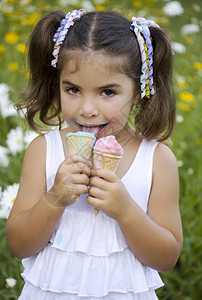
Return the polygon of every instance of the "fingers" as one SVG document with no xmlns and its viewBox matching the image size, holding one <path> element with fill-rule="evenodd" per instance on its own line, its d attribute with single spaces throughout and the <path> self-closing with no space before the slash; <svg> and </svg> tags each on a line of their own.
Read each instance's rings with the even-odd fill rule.
<svg viewBox="0 0 202 300">
<path fill-rule="evenodd" d="M 90 177 L 89 182 L 89 183 L 91 186 L 92 188 L 93 186 L 103 190 L 107 189 L 107 184 L 108 182 L 104 180 L 104 179 L 97 176 L 92 176 L 94 177 Z"/>
<path fill-rule="evenodd" d="M 89 176 L 90 176 L 91 173 L 92 163 L 84 157 L 83 157 L 80 155 L 73 155 L 69 157 L 61 164 L 61 168 L 62 168 L 64 172 L 66 172 L 70 174 L 74 174 L 83 173 Z"/>
<path fill-rule="evenodd" d="M 102 178 L 106 181 L 111 182 L 115 182 L 117 179 L 117 177 L 114 171 L 110 170 L 102 169 L 95 169 L 91 170 L 91 172 L 92 178 L 97 177 L 95 176 Z"/>
<path fill-rule="evenodd" d="M 101 200 L 97 198 L 95 198 L 89 195 L 90 196 L 87 196 L 86 200 L 88 204 L 89 204 L 95 208 L 98 208 L 102 210 L 103 204 L 104 202 Z"/>
<path fill-rule="evenodd" d="M 85 174 L 76 174 L 72 175 L 72 183 L 75 184 L 84 184 L 88 186 L 90 184 L 90 180 L 88 176 Z"/>
<path fill-rule="evenodd" d="M 95 186 L 90 186 L 90 188 L 88 190 L 89 195 L 95 198 L 101 199 L 105 199 L 106 192 L 102 189 L 99 188 Z"/>
<path fill-rule="evenodd" d="M 82 156 L 78 154 L 73 154 L 75 155 L 72 155 L 66 158 L 64 162 L 66 164 L 77 163 L 81 163 L 85 164 L 90 168 L 92 168 L 92 164 L 91 161 Z"/>
</svg>

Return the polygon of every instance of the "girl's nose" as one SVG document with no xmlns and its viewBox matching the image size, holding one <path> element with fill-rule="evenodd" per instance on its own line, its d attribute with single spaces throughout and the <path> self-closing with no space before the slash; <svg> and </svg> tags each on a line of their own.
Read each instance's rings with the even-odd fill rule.
<svg viewBox="0 0 202 300">
<path fill-rule="evenodd" d="M 98 111 L 97 108 L 95 104 L 95 100 L 93 100 L 87 99 L 89 100 L 82 101 L 80 111 L 81 115 L 87 118 L 94 117 L 92 116 L 96 116 L 98 115 Z"/>
</svg>

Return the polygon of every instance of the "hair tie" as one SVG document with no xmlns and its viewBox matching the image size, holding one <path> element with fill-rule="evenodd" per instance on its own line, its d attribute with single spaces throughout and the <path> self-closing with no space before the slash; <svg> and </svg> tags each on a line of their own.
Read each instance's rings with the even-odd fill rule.
<svg viewBox="0 0 202 300">
<path fill-rule="evenodd" d="M 75 21 L 80 19 L 82 15 L 83 15 L 87 12 L 83 9 L 79 9 L 81 10 L 74 10 L 66 14 L 64 20 L 63 18 L 56 32 L 54 35 L 53 40 L 55 42 L 54 49 L 52 53 L 55 58 L 51 61 L 51 65 L 55 68 L 58 61 L 58 57 L 60 49 L 60 47 L 65 39 L 67 34 L 70 27 L 74 25 Z"/>
<path fill-rule="evenodd" d="M 149 27 L 158 27 L 160 26 L 153 21 L 142 18 L 140 18 L 132 17 L 132 23 L 130 27 L 130 28 L 135 34 L 136 35 L 140 50 L 142 63 L 142 67 L 141 69 L 142 75 L 140 76 L 141 90 L 141 98 L 145 97 L 150 98 L 150 96 L 154 94 L 153 79 L 153 65 L 152 67 L 153 59 L 153 50 L 150 32 Z"/>
</svg>

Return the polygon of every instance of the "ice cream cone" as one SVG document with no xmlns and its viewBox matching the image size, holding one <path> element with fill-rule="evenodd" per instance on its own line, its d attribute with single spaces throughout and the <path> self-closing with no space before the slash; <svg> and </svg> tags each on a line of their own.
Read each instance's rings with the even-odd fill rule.
<svg viewBox="0 0 202 300">
<path fill-rule="evenodd" d="M 93 146 L 95 142 L 95 138 L 94 134 L 85 132 L 78 132 L 74 133 L 70 133 L 66 135 L 66 138 L 68 150 L 70 155 L 77 154 L 79 154 L 88 159 L 90 158 L 91 153 Z"/>
<path fill-rule="evenodd" d="M 117 169 L 118 165 L 119 162 L 122 157 L 119 153 L 101 152 L 97 151 L 98 150 L 93 149 L 93 158 L 94 168 L 99 169 L 105 169 L 109 170 L 114 171 Z M 98 212 L 100 211 L 96 208 L 94 208 L 94 212 L 97 217 Z"/>
<path fill-rule="evenodd" d="M 74 133 L 70 133 L 66 135 L 66 139 L 68 151 L 70 155 L 79 154 L 88 159 L 90 158 L 92 150 L 94 144 L 96 139 L 94 135 L 95 134 L 84 132 L 79 131 L 79 132 Z M 77 196 L 75 201 L 77 202 L 79 200 L 79 196 Z"/>
<path fill-rule="evenodd" d="M 102 152 L 100 152 L 94 149 L 93 152 L 93 157 L 94 167 L 97 168 L 110 170 L 115 171 L 118 166 L 118 164 L 122 156 L 118 153 Z"/>
</svg>

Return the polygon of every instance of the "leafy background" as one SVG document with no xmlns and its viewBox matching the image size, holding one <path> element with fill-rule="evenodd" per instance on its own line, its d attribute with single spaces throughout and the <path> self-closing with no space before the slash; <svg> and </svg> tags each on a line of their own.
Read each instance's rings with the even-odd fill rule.
<svg viewBox="0 0 202 300">
<path fill-rule="evenodd" d="M 182 252 L 176 267 L 167 273 L 160 274 L 166 285 L 157 292 L 160 299 L 171 299 L 196 300 L 202 298 L 202 241 L 201 237 L 202 231 L 201 217 L 202 213 L 201 188 L 201 154 L 202 138 L 201 133 L 202 113 L 202 61 L 201 8 L 201 0 L 186 0 L 176 1 L 144 0 L 140 1 L 124 0 L 87 0 L 83 1 L 77 0 L 46 0 L 42 1 L 36 0 L 0 0 L 0 6 L 0 126 L 1 130 L 0 137 L 0 299 L 17 299 L 23 284 L 20 274 L 22 270 L 21 262 L 12 256 L 8 249 L 5 230 L 6 218 L 10 209 L 18 187 L 21 164 L 25 150 L 29 142 L 34 136 L 25 125 L 21 118 L 14 112 L 8 103 L 15 103 L 19 98 L 19 92 L 25 88 L 27 81 L 26 58 L 26 41 L 34 26 L 41 17 L 53 10 L 62 10 L 66 12 L 73 9 L 82 7 L 88 10 L 116 10 L 130 18 L 134 15 L 154 19 L 162 27 L 167 30 L 172 40 L 175 51 L 175 70 L 174 75 L 177 110 L 176 126 L 174 134 L 172 135 L 173 149 L 178 161 L 180 176 L 180 206 L 182 218 L 184 235 L 184 244 Z M 183 26 L 189 24 L 188 29 Z M 169 9 L 168 4 L 173 4 Z"/>
</svg>

